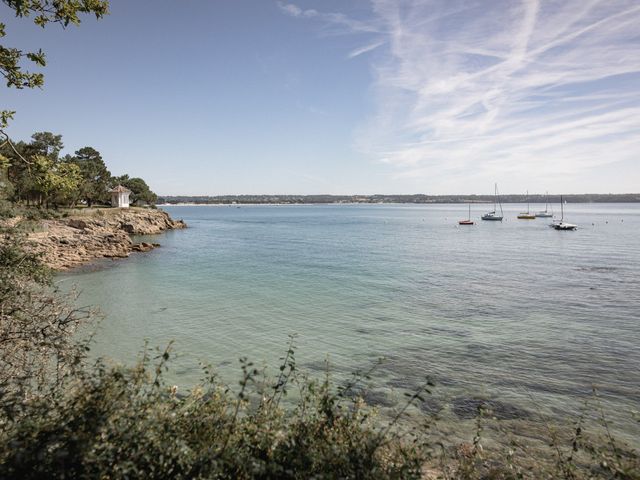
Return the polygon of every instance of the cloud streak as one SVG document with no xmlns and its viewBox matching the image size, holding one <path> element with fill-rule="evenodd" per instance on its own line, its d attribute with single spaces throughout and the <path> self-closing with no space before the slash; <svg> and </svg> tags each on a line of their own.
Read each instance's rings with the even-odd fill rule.
<svg viewBox="0 0 640 480">
<path fill-rule="evenodd" d="M 550 185 L 559 189 L 573 175 L 585 175 L 592 169 L 618 162 L 629 162 L 640 155 L 640 42 L 637 27 L 640 23 L 640 5 L 634 0 L 566 0 L 480 1 L 432 0 L 371 0 L 371 15 L 365 19 L 350 19 L 340 14 L 311 13 L 287 3 L 280 7 L 295 17 L 314 17 L 350 30 L 352 34 L 369 35 L 368 43 L 348 55 L 354 57 L 376 50 L 371 62 L 376 113 L 356 131 L 356 148 L 393 167 L 393 177 L 441 184 L 443 190 L 455 190 L 456 185 L 510 178 L 521 189 L 527 180 L 536 186 Z"/>
<path fill-rule="evenodd" d="M 348 58 L 354 58 L 361 55 L 369 52 L 381 46 L 386 42 L 383 41 L 377 41 L 362 47 L 356 49 L 352 51 L 348 54 Z"/>
</svg>

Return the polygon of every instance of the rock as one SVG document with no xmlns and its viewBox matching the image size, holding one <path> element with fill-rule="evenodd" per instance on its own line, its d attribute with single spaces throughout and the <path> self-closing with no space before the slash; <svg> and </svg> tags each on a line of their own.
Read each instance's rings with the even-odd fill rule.
<svg viewBox="0 0 640 480">
<path fill-rule="evenodd" d="M 83 230 L 87 228 L 88 226 L 87 222 L 83 220 L 79 219 L 72 219 L 74 218 L 67 220 L 67 225 L 73 228 Z"/>
<path fill-rule="evenodd" d="M 155 248 L 160 245 L 159 244 L 155 244 L 144 242 L 140 242 L 142 243 L 134 244 L 132 246 L 132 251 L 141 252 L 147 252 Z"/>
<path fill-rule="evenodd" d="M 129 223 L 124 223 L 120 225 L 120 227 L 121 229 L 130 234 L 134 234 L 135 232 L 135 226 Z"/>
<path fill-rule="evenodd" d="M 424 396 L 424 401 L 417 402 L 418 408 L 424 413 L 432 416 L 437 414 L 441 411 L 443 407 L 441 402 L 434 398 L 430 397 L 425 394 Z"/>
<path fill-rule="evenodd" d="M 370 390 L 364 392 L 362 396 L 363 400 L 369 405 L 374 406 L 392 407 L 397 404 L 397 400 L 386 393 L 386 392 L 378 390 Z"/>
<path fill-rule="evenodd" d="M 183 220 L 175 221 L 163 210 L 132 208 L 122 210 L 108 209 L 95 211 L 94 215 L 84 213 L 80 219 L 72 217 L 67 219 L 43 222 L 41 231 L 29 233 L 27 244 L 31 250 L 42 255 L 43 263 L 56 270 L 64 270 L 80 266 L 99 258 L 127 258 L 132 251 L 146 252 L 158 247 L 159 243 L 142 242 L 134 245 L 129 235 L 146 234 L 158 234 L 167 230 L 187 227 Z"/>
</svg>

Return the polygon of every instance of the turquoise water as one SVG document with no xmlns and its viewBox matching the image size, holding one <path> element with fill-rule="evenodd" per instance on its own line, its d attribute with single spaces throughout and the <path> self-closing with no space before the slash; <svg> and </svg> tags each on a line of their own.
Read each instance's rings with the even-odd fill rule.
<svg viewBox="0 0 640 480">
<path fill-rule="evenodd" d="M 285 349 L 288 335 L 297 334 L 297 363 L 313 372 L 323 370 L 326 358 L 339 380 L 357 368 L 368 368 L 380 357 L 387 358 L 375 375 L 377 394 L 391 398 L 400 390 L 415 388 L 427 374 L 437 379 L 440 406 L 479 394 L 527 409 L 533 400 L 550 413 L 575 414 L 596 384 L 619 429 L 634 437 L 639 428 L 624 415 L 640 406 L 640 204 L 577 204 L 568 206 L 567 220 L 580 225 L 576 232 L 558 232 L 548 227 L 549 219 L 516 220 L 521 205 L 505 205 L 505 222 L 479 222 L 485 206 L 471 207 L 478 225 L 460 228 L 456 221 L 467 217 L 467 205 L 350 205 L 221 207 L 217 206 L 187 206 L 165 207 L 172 216 L 184 219 L 191 228 L 154 237 L 163 247 L 147 254 L 135 254 L 125 260 L 101 262 L 98 268 L 58 276 L 61 285 L 77 284 L 82 291 L 80 303 L 100 305 L 106 316 L 96 338 L 95 352 L 126 362 L 133 361 L 147 338 L 152 346 L 175 340 L 174 382 L 186 386 L 200 378 L 199 361 L 212 362 L 229 382 L 237 377 L 240 355 L 274 367 Z"/>
</svg>

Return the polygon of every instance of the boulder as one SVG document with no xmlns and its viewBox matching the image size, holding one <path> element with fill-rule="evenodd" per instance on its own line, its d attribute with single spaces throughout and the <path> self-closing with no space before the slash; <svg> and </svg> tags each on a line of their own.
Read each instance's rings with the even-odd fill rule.
<svg viewBox="0 0 640 480">
<path fill-rule="evenodd" d="M 72 218 L 67 221 L 67 225 L 71 227 L 76 229 L 83 230 L 87 228 L 88 227 L 88 223 L 84 220 L 80 219 L 76 219 Z"/>
<path fill-rule="evenodd" d="M 145 242 L 140 242 L 142 243 L 133 244 L 132 247 L 132 251 L 141 252 L 147 252 L 154 249 L 158 244 L 149 243 Z"/>
</svg>

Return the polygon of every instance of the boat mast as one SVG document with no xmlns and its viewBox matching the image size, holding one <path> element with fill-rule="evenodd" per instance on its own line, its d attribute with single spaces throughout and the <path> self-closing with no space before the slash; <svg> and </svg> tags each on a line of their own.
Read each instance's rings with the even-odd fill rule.
<svg viewBox="0 0 640 480">
<path fill-rule="evenodd" d="M 494 186 L 494 212 L 496 212 L 497 193 L 497 183 L 495 183 Z"/>
<path fill-rule="evenodd" d="M 470 222 L 470 208 L 471 204 L 469 203 L 468 207 L 469 205 L 469 210 L 468 219 Z"/>
<path fill-rule="evenodd" d="M 561 219 L 560 221 L 562 224 L 563 220 L 563 199 L 562 194 L 560 198 L 561 208 Z"/>
<path fill-rule="evenodd" d="M 531 213 L 530 212 L 529 200 L 528 193 L 528 189 L 526 194 L 527 202 L 527 214 Z"/>
<path fill-rule="evenodd" d="M 548 191 L 546 192 L 545 209 L 545 213 L 548 213 Z"/>
</svg>

